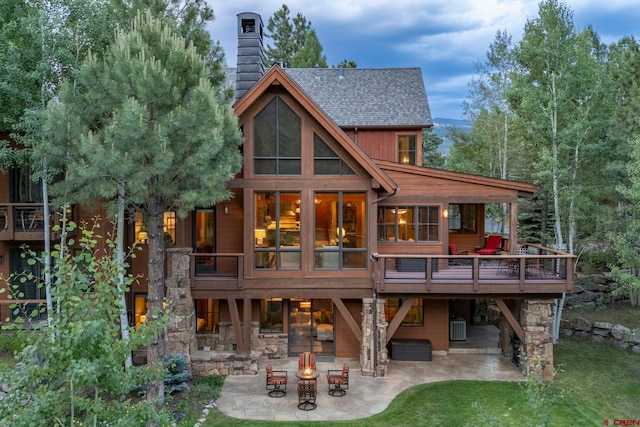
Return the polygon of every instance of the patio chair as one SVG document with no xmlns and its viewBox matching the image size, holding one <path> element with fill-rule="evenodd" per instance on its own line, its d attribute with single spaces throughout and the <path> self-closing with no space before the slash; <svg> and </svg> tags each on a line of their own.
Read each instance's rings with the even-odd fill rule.
<svg viewBox="0 0 640 427">
<path fill-rule="evenodd" d="M 274 371 L 271 364 L 266 364 L 266 389 L 269 390 L 268 394 L 270 397 L 274 397 L 278 398 L 286 396 L 286 389 L 288 376 L 286 371 Z"/>
<path fill-rule="evenodd" d="M 328 370 L 327 379 L 329 386 L 329 395 L 341 397 L 345 395 L 349 387 L 349 367 L 346 362 L 343 366 L 342 370 Z"/>
<path fill-rule="evenodd" d="M 313 371 L 316 371 L 315 354 L 308 352 L 304 352 L 299 354 L 299 371 L 303 371 L 309 369 Z"/>
<path fill-rule="evenodd" d="M 299 401 L 298 408 L 305 411 L 316 409 L 317 406 L 316 401 L 317 396 L 316 381 L 314 380 L 298 380 L 298 397 Z"/>
<path fill-rule="evenodd" d="M 497 235 L 492 235 L 488 237 L 484 247 L 476 250 L 477 253 L 481 255 L 495 255 L 502 245 L 502 237 Z"/>
</svg>

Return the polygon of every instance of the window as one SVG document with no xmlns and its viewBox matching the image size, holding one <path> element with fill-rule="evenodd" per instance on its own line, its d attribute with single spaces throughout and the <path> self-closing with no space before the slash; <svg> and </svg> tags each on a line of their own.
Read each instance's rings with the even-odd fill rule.
<svg viewBox="0 0 640 427">
<path fill-rule="evenodd" d="M 281 333 L 283 330 L 283 320 L 282 299 L 278 298 L 274 298 L 272 299 L 265 299 L 261 300 L 260 311 L 260 333 Z"/>
<path fill-rule="evenodd" d="M 314 266 L 318 269 L 330 269 L 367 268 L 366 250 L 367 246 L 366 232 L 367 228 L 366 193 L 332 192 L 332 193 L 315 193 L 315 232 L 314 251 L 315 255 Z"/>
<path fill-rule="evenodd" d="M 255 252 L 255 258 L 254 267 L 258 269 L 301 269 L 300 213 L 300 193 L 262 192 L 255 192 L 255 213 L 256 223 L 254 232 Z"/>
<path fill-rule="evenodd" d="M 147 307 L 147 294 L 138 294 L 134 296 L 134 312 L 135 328 L 137 329 L 146 321 Z"/>
<path fill-rule="evenodd" d="M 219 328 L 220 313 L 219 308 L 219 299 L 198 299 L 194 300 L 196 315 L 196 332 L 218 332 Z"/>
<path fill-rule="evenodd" d="M 449 219 L 448 223 L 449 231 L 453 233 L 464 234 L 477 234 L 477 211 L 478 213 L 477 205 L 473 204 L 449 204 Z"/>
<path fill-rule="evenodd" d="M 324 141 L 316 134 L 314 134 L 314 174 L 317 175 L 356 175 L 355 174 L 332 149 L 328 147 Z"/>
<path fill-rule="evenodd" d="M 175 244 L 176 234 L 176 216 L 175 212 L 165 212 L 163 219 L 163 226 L 165 241 L 165 245 L 170 245 Z M 139 244 L 148 244 L 148 233 L 145 215 L 139 211 L 134 214 L 135 221 L 134 224 L 134 230 L 135 242 Z"/>
<path fill-rule="evenodd" d="M 17 273 L 10 280 L 12 291 L 17 293 L 13 299 L 26 300 L 39 300 L 45 298 L 44 286 L 41 287 L 43 267 L 40 262 L 33 263 L 28 255 L 24 256 L 23 250 L 10 250 L 9 254 L 11 271 Z M 16 308 L 11 308 L 11 321 L 21 317 L 27 324 L 41 320 L 45 320 L 47 317 L 44 301 L 39 303 L 32 303 L 16 304 Z"/>
<path fill-rule="evenodd" d="M 403 206 L 397 206 L 393 207 L 378 207 L 378 240 L 383 241 L 391 241 L 395 242 L 404 241 L 412 242 L 416 241 L 427 242 L 439 241 L 439 226 L 440 210 L 438 206 L 415 207 Z"/>
<path fill-rule="evenodd" d="M 276 96 L 266 107 L 255 116 L 253 123 L 254 173 L 258 175 L 301 175 L 301 120 L 280 97 Z"/>
<path fill-rule="evenodd" d="M 401 323 L 401 326 L 424 326 L 424 318 L 423 299 L 416 299 L 409 311 L 405 316 Z M 387 322 L 390 322 L 395 316 L 397 312 L 403 303 L 403 299 L 399 298 L 387 298 L 385 301 L 385 317 Z"/>
<path fill-rule="evenodd" d="M 398 159 L 399 163 L 405 164 L 416 165 L 416 135 L 398 135 Z"/>
<path fill-rule="evenodd" d="M 215 208 L 198 209 L 193 212 L 192 223 L 192 240 L 194 247 L 194 253 L 215 253 Z M 215 270 L 215 257 L 196 257 L 196 273 Z"/>
</svg>

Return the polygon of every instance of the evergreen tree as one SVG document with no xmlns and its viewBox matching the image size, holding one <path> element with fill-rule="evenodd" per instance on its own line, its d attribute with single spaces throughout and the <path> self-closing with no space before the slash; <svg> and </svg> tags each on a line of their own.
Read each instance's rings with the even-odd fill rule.
<svg viewBox="0 0 640 427">
<path fill-rule="evenodd" d="M 138 14 L 130 29 L 121 29 L 101 61 L 92 53 L 82 65 L 74 82 L 64 84 L 60 92 L 60 102 L 50 108 L 47 118 L 47 140 L 37 154 L 57 164 L 66 164 L 66 179 L 54 185 L 55 194 L 68 201 L 105 200 L 111 213 L 115 211 L 120 190 L 129 211 L 143 213 L 149 237 L 148 292 L 148 319 L 163 318 L 164 284 L 164 244 L 163 217 L 165 211 L 174 211 L 183 217 L 196 206 L 210 206 L 230 196 L 224 185 L 241 168 L 241 157 L 238 149 L 242 141 L 235 116 L 222 92 L 210 83 L 207 65 L 193 44 L 173 33 L 176 23 L 166 19 L 156 19 L 148 10 L 144 15 Z M 158 335 L 148 348 L 147 361 L 153 367 L 161 369 L 164 354 L 163 341 Z M 162 382 L 155 381 L 148 388 L 147 397 L 163 402 Z"/>
<path fill-rule="evenodd" d="M 294 19 L 290 19 L 290 9 L 284 5 L 269 18 L 267 26 L 268 33 L 266 35 L 274 41 L 274 48 L 268 45 L 265 49 L 264 65 L 269 67 L 275 63 L 279 64 L 283 67 L 310 68 L 317 66 L 327 68 L 327 61 L 323 53 L 323 49 L 314 30 L 304 16 L 298 12 Z"/>
<path fill-rule="evenodd" d="M 423 156 L 422 166 L 436 168 L 443 168 L 445 163 L 445 157 L 437 150 L 444 140 L 434 133 L 433 127 L 427 129 L 423 129 L 422 134 Z"/>
</svg>

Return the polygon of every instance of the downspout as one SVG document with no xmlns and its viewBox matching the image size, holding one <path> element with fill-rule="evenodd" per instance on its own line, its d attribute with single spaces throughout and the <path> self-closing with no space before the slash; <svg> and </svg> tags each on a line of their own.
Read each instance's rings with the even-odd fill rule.
<svg viewBox="0 0 640 427">
<path fill-rule="evenodd" d="M 372 324 L 374 341 L 373 350 L 373 362 L 372 366 L 373 370 L 373 378 L 377 377 L 377 356 L 378 352 L 379 338 L 377 328 L 377 295 L 375 287 L 374 275 L 374 271 L 372 269 L 372 277 L 373 291 L 372 296 L 373 304 L 373 308 L 372 312 L 373 320 Z M 382 197 L 372 200 L 370 204 L 372 206 L 383 200 L 385 200 L 395 195 L 399 189 L 399 187 L 395 187 L 393 192 Z M 356 145 L 357 143 L 357 127 L 356 129 Z M 372 261 L 374 256 L 371 256 Z M 370 216 L 373 216 L 372 212 Z M 370 223 L 374 223 L 371 220 Z M 370 211 L 373 212 L 373 209 Z"/>
</svg>

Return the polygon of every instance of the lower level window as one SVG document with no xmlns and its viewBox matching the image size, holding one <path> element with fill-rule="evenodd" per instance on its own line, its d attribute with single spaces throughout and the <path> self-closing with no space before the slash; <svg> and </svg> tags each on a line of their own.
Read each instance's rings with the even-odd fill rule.
<svg viewBox="0 0 640 427">
<path fill-rule="evenodd" d="M 219 303 L 219 299 L 195 299 L 196 317 L 196 332 L 218 332 L 219 328 L 219 317 L 220 319 Z"/>
<path fill-rule="evenodd" d="M 283 330 L 283 322 L 282 299 L 278 298 L 272 299 L 262 299 L 260 305 L 260 333 L 281 333 Z"/>
<path fill-rule="evenodd" d="M 423 299 L 416 299 L 409 311 L 405 316 L 401 323 L 401 326 L 424 326 L 424 320 Z M 385 301 L 385 317 L 387 322 L 390 322 L 395 316 L 405 300 L 398 298 L 387 298 Z"/>
</svg>

